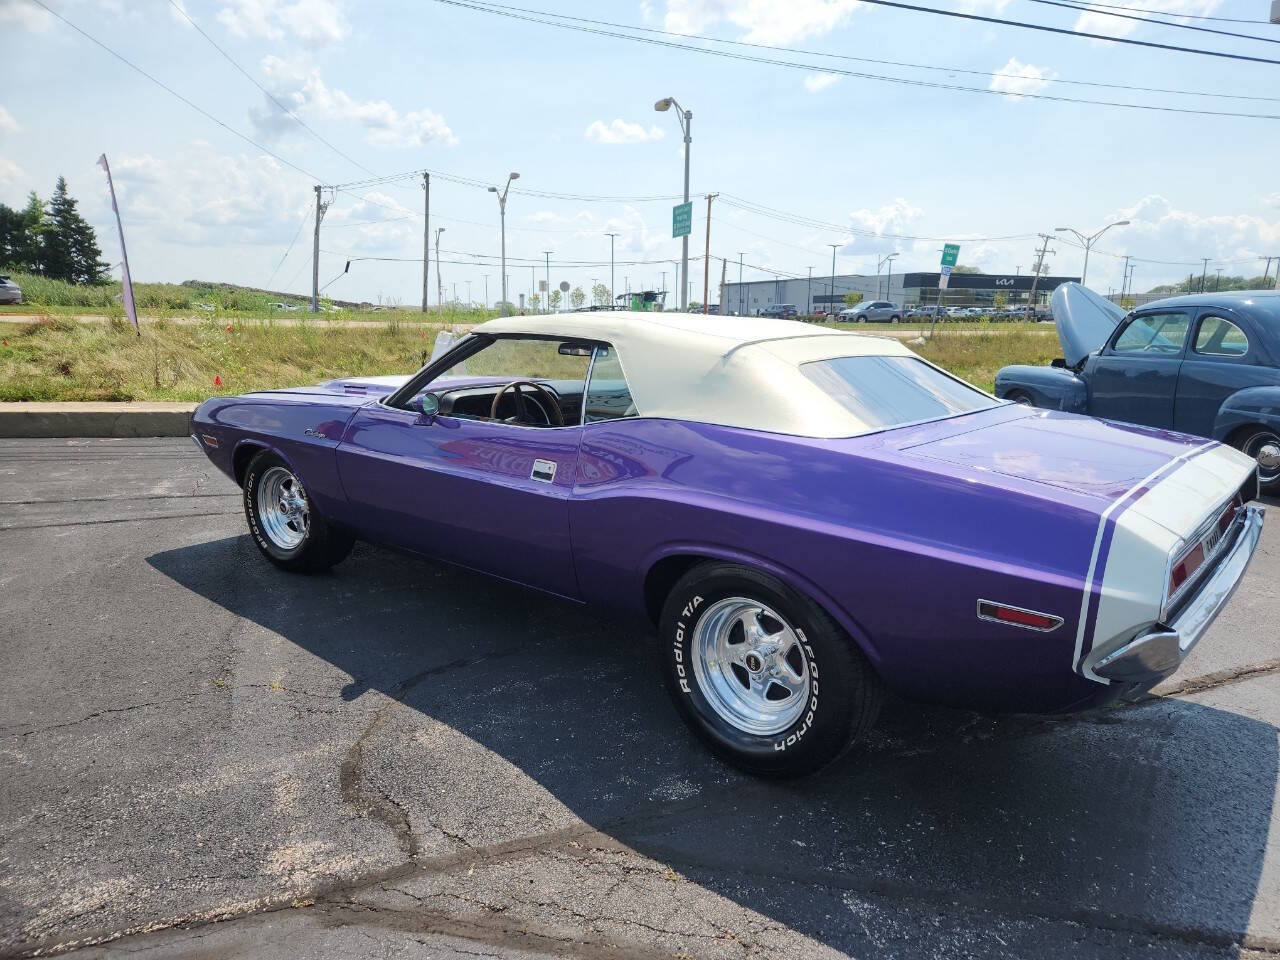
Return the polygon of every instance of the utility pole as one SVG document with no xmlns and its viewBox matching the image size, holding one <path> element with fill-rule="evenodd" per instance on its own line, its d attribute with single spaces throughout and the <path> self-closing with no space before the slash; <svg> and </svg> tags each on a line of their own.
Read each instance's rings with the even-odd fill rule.
<svg viewBox="0 0 1280 960">
<path fill-rule="evenodd" d="M 722 273 L 720 285 L 719 315 L 724 316 L 727 311 L 727 289 L 726 285 L 727 267 L 727 259 L 722 258 Z"/>
<path fill-rule="evenodd" d="M 322 186 L 317 184 L 314 188 L 316 197 L 316 203 L 313 248 L 313 286 L 311 302 L 311 313 L 319 313 L 319 278 L 320 228 L 323 217 L 330 203 L 324 203 L 321 198 Z"/>
<path fill-rule="evenodd" d="M 1131 258 L 1131 255 L 1124 255 L 1124 267 L 1122 280 L 1122 284 L 1120 292 L 1120 299 L 1123 300 L 1125 295 L 1129 272 L 1129 266 Z"/>
<path fill-rule="evenodd" d="M 485 309 L 487 310 L 489 306 L 489 290 L 488 286 L 489 274 L 484 275 L 485 285 Z"/>
<path fill-rule="evenodd" d="M 422 312 L 427 314 L 429 305 L 429 260 L 430 238 L 429 216 L 430 208 L 430 177 L 429 173 L 424 172 L 423 177 L 424 201 L 424 242 L 423 265 L 422 298 Z"/>
<path fill-rule="evenodd" d="M 1211 258 L 1202 258 L 1203 262 L 1202 273 L 1202 277 L 1200 283 L 1199 292 L 1204 292 L 1205 282 L 1207 271 L 1207 264 Z"/>
<path fill-rule="evenodd" d="M 739 316 L 745 315 L 745 289 L 743 285 L 743 262 L 744 252 L 739 252 L 739 280 L 740 308 L 738 312 Z"/>
<path fill-rule="evenodd" d="M 614 245 L 617 234 L 611 232 L 606 234 L 610 238 L 611 244 L 610 263 L 611 267 L 610 278 L 610 299 L 611 297 L 610 308 L 612 309 L 614 303 L 612 299 L 616 292 L 615 285 L 616 281 L 615 277 L 614 262 Z"/>
<path fill-rule="evenodd" d="M 836 271 L 836 252 L 841 244 L 828 244 L 832 249 L 832 262 L 831 279 L 829 291 L 829 309 L 835 312 L 835 308 L 834 287 Z"/>
<path fill-rule="evenodd" d="M 544 297 L 544 301 L 543 312 L 550 313 L 550 301 L 551 287 L 549 279 L 549 258 L 552 251 L 543 251 L 546 259 L 546 289 Z"/>
<path fill-rule="evenodd" d="M 1216 268 L 1215 293 L 1220 289 L 1220 285 L 1221 275 L 1223 268 Z"/>
<path fill-rule="evenodd" d="M 812 315 L 812 266 L 807 266 L 808 274 L 807 301 L 806 306 L 806 315 Z"/>
<path fill-rule="evenodd" d="M 705 316 L 709 311 L 709 267 L 710 259 L 709 246 L 711 230 L 711 208 L 713 198 L 719 194 L 707 194 L 706 242 L 704 260 L 704 288 L 702 310 Z"/>
<path fill-rule="evenodd" d="M 1262 279 L 1262 283 L 1264 287 L 1267 281 L 1269 273 L 1272 258 L 1269 255 L 1266 259 L 1266 265 L 1264 269 L 1264 273 Z"/>
<path fill-rule="evenodd" d="M 1039 278 L 1043 271 L 1044 259 L 1048 251 L 1047 246 L 1051 238 L 1050 234 L 1040 234 L 1043 241 L 1041 249 L 1037 252 L 1036 261 L 1033 270 L 1033 281 L 1028 306 L 1028 313 L 1034 316 Z"/>
<path fill-rule="evenodd" d="M 443 309 L 443 290 L 442 279 L 440 269 L 440 235 L 445 231 L 445 227 L 438 227 L 435 232 L 435 247 L 437 267 L 437 299 L 439 308 Z"/>
</svg>

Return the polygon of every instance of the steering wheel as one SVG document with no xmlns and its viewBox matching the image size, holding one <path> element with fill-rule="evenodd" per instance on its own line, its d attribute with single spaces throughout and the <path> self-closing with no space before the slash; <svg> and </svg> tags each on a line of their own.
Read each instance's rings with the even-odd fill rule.
<svg viewBox="0 0 1280 960">
<path fill-rule="evenodd" d="M 543 384 L 528 380 L 514 380 L 502 386 L 495 395 L 491 406 L 490 419 L 497 420 L 499 405 L 502 397 L 509 391 L 514 391 L 517 411 L 517 420 L 530 420 L 528 413 L 528 400 L 520 389 L 527 386 L 540 393 L 549 401 L 551 425 L 564 426 L 563 413 L 554 392 Z M 539 402 L 533 401 L 542 411 L 545 419 L 548 415 Z"/>
</svg>

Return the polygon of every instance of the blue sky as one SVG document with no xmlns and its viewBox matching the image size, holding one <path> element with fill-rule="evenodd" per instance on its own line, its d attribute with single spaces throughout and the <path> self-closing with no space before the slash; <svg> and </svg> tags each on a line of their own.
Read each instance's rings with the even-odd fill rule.
<svg viewBox="0 0 1280 960">
<path fill-rule="evenodd" d="M 829 273 L 834 242 L 839 272 L 875 272 L 877 254 L 899 252 L 894 271 L 935 269 L 940 237 L 961 243 L 961 261 L 996 273 L 1031 268 L 1035 234 L 1066 224 L 1088 232 L 1116 218 L 1134 221 L 1101 239 L 1090 261 L 1089 284 L 1104 291 L 1120 284 L 1123 254 L 1136 256 L 1135 289 L 1187 275 L 1202 256 L 1229 273 L 1261 273 L 1264 255 L 1280 255 L 1280 120 L 1183 115 L 1019 98 L 1028 93 L 1280 115 L 1280 66 L 1237 62 L 949 19 L 842 0 L 656 0 L 617 3 L 526 0 L 538 9 L 700 36 L 950 68 L 934 71 L 785 55 L 809 63 L 995 90 L 1001 95 L 955 92 L 733 60 L 538 25 L 424 0 L 184 0 L 185 10 L 232 58 L 350 160 L 340 157 L 278 109 L 164 0 L 47 0 L 49 6 L 214 116 L 306 172 L 291 169 L 171 96 L 27 0 L 0 0 L 6 55 L 0 66 L 0 200 L 14 206 L 64 173 L 113 262 L 120 258 L 97 155 L 106 151 L 115 173 L 136 280 L 210 279 L 309 292 L 313 178 L 332 184 L 423 168 L 500 185 L 510 170 L 520 171 L 506 216 L 512 299 L 532 286 L 531 263 L 551 250 L 551 283 L 608 283 L 609 231 L 617 233 L 617 261 L 665 261 L 617 266 L 617 288 L 672 287 L 680 243 L 670 237 L 671 201 L 547 199 L 517 190 L 611 197 L 671 197 L 682 185 L 681 136 L 674 112 L 656 114 L 653 101 L 671 94 L 693 112 L 693 254 L 704 251 L 706 192 L 721 192 L 712 209 L 711 255 L 762 267 L 800 275 Z M 321 283 L 336 277 L 349 257 L 421 257 L 421 188 L 408 181 L 335 193 L 322 232 Z M 498 256 L 497 201 L 481 188 L 435 178 L 432 227 L 443 226 L 445 296 L 498 296 L 499 269 L 471 255 Z M 933 5 L 1120 36 L 1280 58 L 1280 45 L 1213 36 L 1013 0 L 939 0 Z M 422 289 L 420 264 L 360 260 L 328 289 L 333 296 L 417 303 Z M 1266 19 L 1264 0 L 1128 0 L 1128 5 L 1178 13 Z M 1276 98 L 1270 101 L 1131 92 L 1045 81 L 1073 80 Z M 1082 252 L 1057 239 L 1051 272 L 1078 275 Z M 797 215 L 809 224 L 768 217 L 724 202 L 732 196 Z M 1280 39 L 1280 26 L 1204 23 Z M 692 270 L 700 298 L 702 264 Z"/>
</svg>

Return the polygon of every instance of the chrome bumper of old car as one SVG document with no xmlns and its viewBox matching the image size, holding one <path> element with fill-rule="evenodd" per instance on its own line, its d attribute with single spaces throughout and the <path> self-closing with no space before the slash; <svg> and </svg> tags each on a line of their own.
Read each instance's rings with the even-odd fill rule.
<svg viewBox="0 0 1280 960">
<path fill-rule="evenodd" d="M 1247 505 L 1236 536 L 1236 541 L 1190 602 L 1170 624 L 1158 624 L 1099 659 L 1092 667 L 1094 675 L 1116 682 L 1133 685 L 1138 690 L 1146 689 L 1174 672 L 1228 602 L 1241 580 L 1257 548 L 1263 524 L 1264 509 L 1257 505 Z"/>
</svg>

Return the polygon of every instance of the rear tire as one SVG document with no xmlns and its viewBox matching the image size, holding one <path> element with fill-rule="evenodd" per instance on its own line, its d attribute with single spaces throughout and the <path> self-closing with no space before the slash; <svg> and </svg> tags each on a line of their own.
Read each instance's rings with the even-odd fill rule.
<svg viewBox="0 0 1280 960">
<path fill-rule="evenodd" d="M 856 644 L 818 604 L 769 575 L 742 565 L 711 561 L 692 568 L 672 588 L 661 611 L 660 632 L 664 679 L 678 710 L 699 737 L 720 757 L 752 774 L 789 778 L 814 772 L 841 756 L 874 724 L 882 699 L 882 683 Z"/>
<path fill-rule="evenodd" d="M 1034 406 L 1034 403 L 1030 395 L 1023 391 L 1019 390 L 1012 390 L 1006 394 L 1005 399 L 1021 405 L 1030 406 Z"/>
<path fill-rule="evenodd" d="M 243 506 L 252 538 L 265 557 L 278 567 L 292 572 L 313 573 L 328 569 L 345 558 L 354 546 L 354 538 L 330 525 L 307 495 L 302 481 L 278 454 L 265 449 L 253 458 L 246 469 L 242 491 Z"/>
<path fill-rule="evenodd" d="M 1233 438 L 1233 445 L 1258 463 L 1259 492 L 1264 495 L 1280 495 L 1280 434 L 1273 430 L 1258 425 L 1238 431 Z"/>
</svg>

